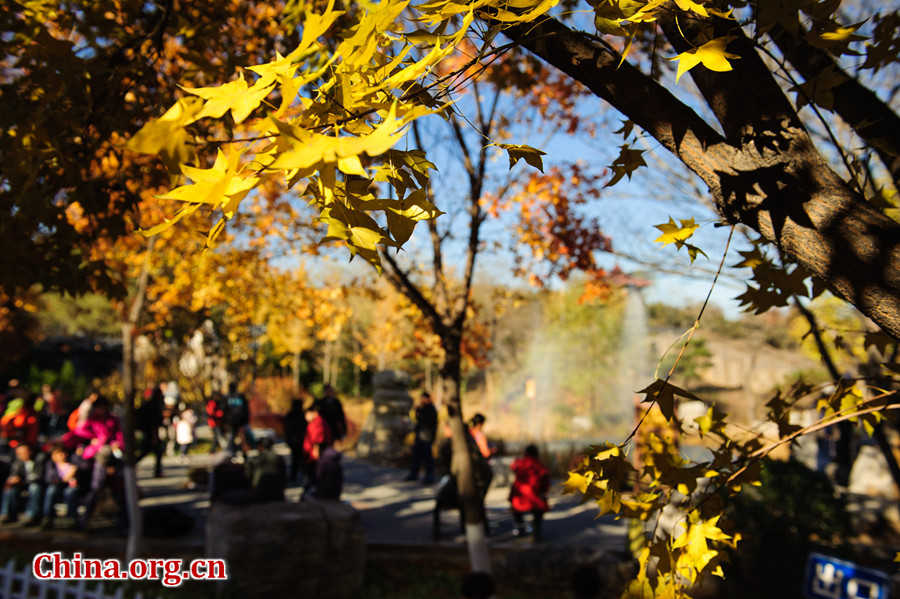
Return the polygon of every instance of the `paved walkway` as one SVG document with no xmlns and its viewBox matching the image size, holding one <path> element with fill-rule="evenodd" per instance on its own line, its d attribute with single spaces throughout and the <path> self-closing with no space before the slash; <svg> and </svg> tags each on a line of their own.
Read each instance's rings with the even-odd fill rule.
<svg viewBox="0 0 900 599">
<path fill-rule="evenodd" d="M 391 545 L 433 544 L 431 540 L 432 513 L 436 486 L 404 481 L 406 470 L 376 465 L 356 459 L 344 459 L 345 484 L 342 497 L 360 512 L 369 543 Z M 625 548 L 625 526 L 609 517 L 597 519 L 593 504 L 579 504 L 577 497 L 561 495 L 559 481 L 554 481 L 551 497 L 551 511 L 545 516 L 544 535 L 546 543 L 621 549 Z M 210 466 L 216 458 L 212 456 L 193 454 L 182 464 L 178 458 L 165 457 L 162 478 L 152 478 L 152 460 L 147 459 L 139 465 L 139 483 L 145 494 L 141 507 L 175 506 L 195 516 L 195 526 L 191 536 L 202 544 L 205 515 L 209 503 L 206 491 L 186 488 L 189 468 Z M 513 547 L 529 543 L 512 535 L 513 525 L 509 510 L 508 495 L 510 482 L 509 460 L 499 459 L 493 464 L 495 476 L 487 497 L 487 513 L 491 528 L 491 545 Z M 458 511 L 449 511 L 442 514 L 444 543 L 461 544 L 465 540 L 460 533 Z M 290 486 L 286 493 L 287 501 L 298 501 L 302 490 L 299 486 Z M 288 460 L 286 445 L 275 447 Z"/>
</svg>

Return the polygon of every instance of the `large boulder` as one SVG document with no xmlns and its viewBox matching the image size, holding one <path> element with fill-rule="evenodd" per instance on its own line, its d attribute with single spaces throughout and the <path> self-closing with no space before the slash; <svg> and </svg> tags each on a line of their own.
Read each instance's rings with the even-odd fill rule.
<svg viewBox="0 0 900 599">
<path fill-rule="evenodd" d="M 405 373 L 393 371 L 383 371 L 376 374 L 373 380 L 374 391 L 373 400 L 373 407 L 364 425 L 356 446 L 356 454 L 360 457 L 393 462 L 406 459 L 409 449 L 404 442 L 411 429 L 409 416 L 414 402 L 408 392 L 408 377 Z"/>
<path fill-rule="evenodd" d="M 224 558 L 228 565 L 229 580 L 218 587 L 218 597 L 307 597 L 321 599 L 347 599 L 358 596 L 362 586 L 365 563 L 365 535 L 358 513 L 348 504 L 332 501 L 307 500 L 300 503 L 273 502 L 235 506 L 216 501 L 210 511 L 206 528 L 206 555 L 211 558 Z"/>
</svg>

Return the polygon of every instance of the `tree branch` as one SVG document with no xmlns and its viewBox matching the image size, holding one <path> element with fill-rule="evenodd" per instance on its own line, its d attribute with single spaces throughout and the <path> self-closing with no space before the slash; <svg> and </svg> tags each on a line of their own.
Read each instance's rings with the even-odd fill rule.
<svg viewBox="0 0 900 599">
<path fill-rule="evenodd" d="M 760 138 L 768 134 L 777 134 L 787 128 L 798 134 L 805 134 L 805 130 L 796 112 L 769 69 L 759 56 L 753 42 L 736 22 L 713 17 L 712 21 L 715 38 L 729 36 L 735 38 L 728 45 L 728 51 L 737 54 L 740 58 L 732 61 L 732 70 L 725 72 L 715 72 L 705 68 L 694 68 L 690 70 L 690 75 L 722 127 L 727 138 L 735 145 L 741 145 L 742 138 L 755 137 Z M 681 32 L 697 41 L 701 41 L 702 28 L 709 26 L 709 20 L 682 18 L 677 25 L 671 17 L 660 18 L 660 24 L 670 44 L 680 53 L 694 48 L 683 36 Z M 747 85 L 750 80 L 754 85 Z"/>
<path fill-rule="evenodd" d="M 387 250 L 380 252 L 384 262 L 387 266 L 384 271 L 388 280 L 399 292 L 404 294 L 413 304 L 417 306 L 424 316 L 431 321 L 435 334 L 442 337 L 447 328 L 446 324 L 433 304 L 423 295 L 421 291 L 403 270 Z"/>
<path fill-rule="evenodd" d="M 895 182 L 900 181 L 900 117 L 873 92 L 842 70 L 836 61 L 825 51 L 818 49 L 791 35 L 779 26 L 769 31 L 769 36 L 783 55 L 808 83 L 830 69 L 845 81 L 830 89 L 834 99 L 832 109 L 869 145 L 874 149 L 891 174 Z"/>
<path fill-rule="evenodd" d="M 442 240 L 438 230 L 436 218 L 427 220 L 432 248 L 432 264 L 434 272 L 434 285 L 439 304 L 446 310 L 449 303 L 449 292 L 443 263 Z M 416 143 L 419 148 L 424 148 L 423 142 L 420 131 L 418 121 L 413 121 L 412 127 L 414 136 Z M 426 189 L 427 199 L 436 205 L 433 187 L 429 183 Z"/>
<path fill-rule="evenodd" d="M 865 201 L 834 172 L 813 145 L 802 126 L 792 126 L 797 116 L 785 122 L 775 138 L 767 139 L 753 136 L 728 142 L 693 111 L 657 83 L 627 62 L 618 67 L 618 56 L 600 42 L 568 28 L 552 18 L 536 24 L 514 26 L 503 30 L 508 37 L 579 81 L 634 121 L 677 157 L 709 186 L 718 211 L 728 222 L 746 224 L 826 283 L 835 294 L 850 302 L 896 338 L 900 338 L 900 226 Z M 728 85 L 746 90 L 749 95 L 758 81 L 730 79 Z M 729 129 L 740 130 L 736 121 L 738 115 L 730 111 L 721 113 Z"/>
</svg>

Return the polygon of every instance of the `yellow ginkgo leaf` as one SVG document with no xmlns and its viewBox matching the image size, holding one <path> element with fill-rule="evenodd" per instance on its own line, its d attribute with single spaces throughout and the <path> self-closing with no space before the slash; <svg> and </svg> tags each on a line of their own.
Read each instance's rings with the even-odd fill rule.
<svg viewBox="0 0 900 599">
<path fill-rule="evenodd" d="M 736 37 L 732 36 L 724 36 L 709 41 L 699 47 L 682 53 L 669 60 L 678 60 L 678 67 L 676 75 L 676 84 L 681 76 L 699 63 L 708 69 L 719 72 L 731 71 L 732 67 L 728 60 L 738 58 L 740 56 L 726 52 L 726 46 Z"/>
</svg>

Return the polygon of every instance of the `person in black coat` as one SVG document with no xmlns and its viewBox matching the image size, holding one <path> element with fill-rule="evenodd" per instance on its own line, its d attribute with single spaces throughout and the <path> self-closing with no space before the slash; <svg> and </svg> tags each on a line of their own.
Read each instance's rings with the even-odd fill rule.
<svg viewBox="0 0 900 599">
<path fill-rule="evenodd" d="M 347 433 L 347 426 L 346 419 L 342 404 L 336 393 L 335 389 L 329 384 L 325 384 L 323 391 L 323 397 L 317 401 L 317 408 L 319 412 L 325 420 L 329 427 L 334 441 L 338 441 L 344 438 Z"/>
<path fill-rule="evenodd" d="M 437 433 L 438 415 L 429 393 L 423 392 L 414 413 L 414 439 L 412 451 L 412 461 L 410 473 L 405 480 L 410 481 L 418 480 L 419 470 L 424 466 L 425 471 L 424 484 L 430 484 L 434 482 L 435 463 L 432 449 Z"/>
<path fill-rule="evenodd" d="M 288 412 L 284 417 L 283 423 L 285 443 L 289 446 L 291 454 L 290 475 L 290 480 L 294 482 L 303 470 L 304 461 L 303 452 L 303 443 L 306 433 L 307 423 L 302 399 L 294 399 Z"/>
<path fill-rule="evenodd" d="M 153 454 L 155 458 L 154 476 L 158 478 L 162 476 L 162 458 L 165 451 L 165 443 L 160 437 L 160 432 L 164 422 L 164 400 L 162 390 L 157 386 L 145 394 L 143 402 L 136 412 L 136 429 L 141 432 L 141 442 L 136 461 L 138 462 L 148 455 Z"/>
</svg>

